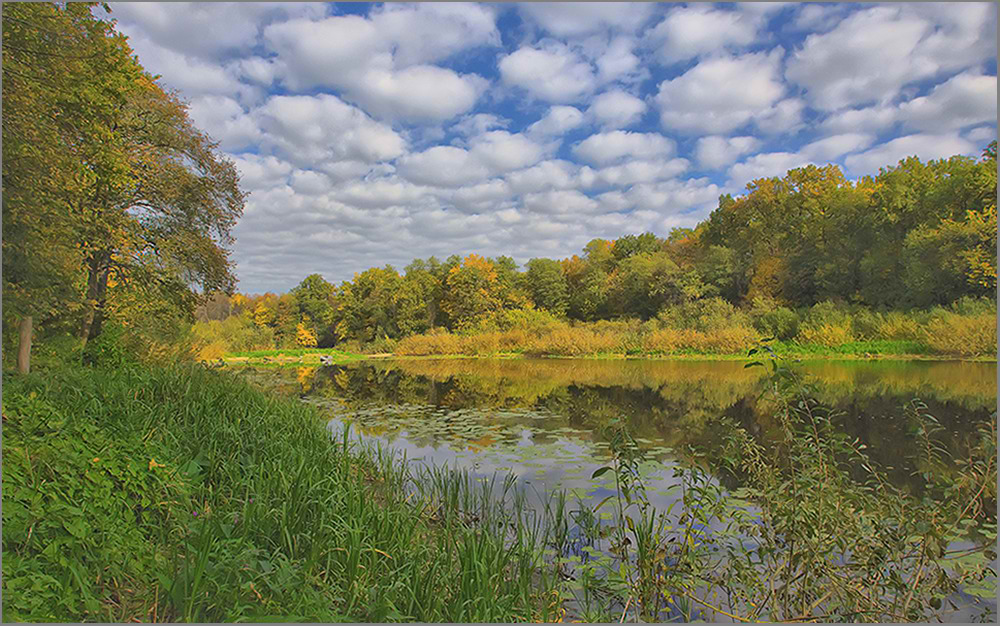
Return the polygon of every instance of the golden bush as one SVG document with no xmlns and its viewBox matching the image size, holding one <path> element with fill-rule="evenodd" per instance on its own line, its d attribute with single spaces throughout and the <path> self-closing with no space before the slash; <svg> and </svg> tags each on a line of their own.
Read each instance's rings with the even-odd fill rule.
<svg viewBox="0 0 1000 626">
<path fill-rule="evenodd" d="M 936 353 L 965 356 L 984 356 L 997 354 L 997 318 L 995 314 L 983 314 L 964 316 L 953 314 L 947 314 L 930 321 L 925 330 L 925 341 Z"/>
</svg>

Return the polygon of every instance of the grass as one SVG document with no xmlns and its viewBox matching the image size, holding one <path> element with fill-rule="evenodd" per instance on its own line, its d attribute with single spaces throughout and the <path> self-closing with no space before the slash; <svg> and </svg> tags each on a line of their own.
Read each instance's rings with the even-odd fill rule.
<svg viewBox="0 0 1000 626">
<path fill-rule="evenodd" d="M 230 364 L 278 365 L 297 364 L 320 364 L 320 356 L 329 356 L 332 363 L 341 364 L 354 362 L 368 358 L 364 355 L 332 348 L 313 348 L 301 349 L 283 349 L 250 351 L 227 354 L 222 358 L 223 363 Z"/>
<path fill-rule="evenodd" d="M 196 366 L 155 369 L 133 366 L 111 369 L 68 367 L 22 377 L 4 373 L 3 538 L 3 611 L 13 621 L 417 621 L 523 621 L 555 619 L 557 608 L 549 601 L 556 583 L 539 558 L 538 537 L 519 532 L 517 507 L 485 503 L 482 489 L 467 475 L 412 476 L 402 460 L 380 449 L 355 444 L 345 435 L 333 440 L 318 412 L 295 401 L 258 391 L 234 376 Z M 480 512 L 470 524 L 469 510 Z"/>
</svg>

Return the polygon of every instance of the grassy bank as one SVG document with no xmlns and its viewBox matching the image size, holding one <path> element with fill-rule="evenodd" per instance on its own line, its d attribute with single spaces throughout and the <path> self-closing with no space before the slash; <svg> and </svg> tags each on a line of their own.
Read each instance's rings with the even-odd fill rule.
<svg viewBox="0 0 1000 626">
<path fill-rule="evenodd" d="M 133 366 L 114 369 L 67 367 L 25 377 L 4 374 L 3 440 L 3 610 L 10 621 L 387 621 L 518 621 L 556 618 L 549 578 L 529 535 L 504 543 L 504 528 L 510 528 L 503 505 L 489 505 L 469 480 L 439 480 L 441 487 L 415 480 L 398 460 L 378 451 L 331 438 L 320 415 L 294 401 L 257 391 L 234 377 L 195 367 L 154 369 Z M 476 525 L 466 523 L 469 507 L 481 510 Z"/>
</svg>

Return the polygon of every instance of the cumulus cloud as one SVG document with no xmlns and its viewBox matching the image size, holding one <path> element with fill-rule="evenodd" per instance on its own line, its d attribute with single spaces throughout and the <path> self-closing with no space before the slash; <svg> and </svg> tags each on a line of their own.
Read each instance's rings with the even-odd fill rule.
<svg viewBox="0 0 1000 626">
<path fill-rule="evenodd" d="M 788 170 L 802 167 L 811 163 L 810 159 L 798 153 L 778 152 L 757 154 L 739 163 L 732 165 L 728 171 L 730 180 L 729 187 L 742 188 L 748 183 L 760 178 L 767 178 L 776 176 L 781 177 L 785 175 Z"/>
<path fill-rule="evenodd" d="M 527 167 L 541 160 L 549 148 L 520 134 L 512 134 L 506 131 L 490 131 L 470 139 L 469 149 L 452 146 L 436 146 L 419 153 L 409 154 L 399 159 L 398 173 L 406 179 L 417 183 L 445 187 L 456 187 L 482 181 L 487 178 Z"/>
<path fill-rule="evenodd" d="M 638 159 L 665 158 L 674 153 L 675 145 L 673 141 L 661 135 L 654 133 L 641 133 L 616 130 L 592 135 L 575 146 L 572 150 L 573 154 L 589 163 L 597 165 L 607 165 L 629 157 Z"/>
<path fill-rule="evenodd" d="M 702 167 L 712 170 L 721 168 L 734 162 L 741 156 L 756 149 L 761 142 L 753 136 L 726 137 L 722 136 L 707 136 L 699 139 L 695 151 L 695 156 Z"/>
<path fill-rule="evenodd" d="M 956 154 L 978 155 L 977 146 L 955 134 L 914 134 L 894 139 L 864 152 L 846 157 L 844 163 L 853 175 L 874 174 L 882 167 L 893 166 L 900 160 L 909 156 L 918 156 L 923 161 L 949 157 Z"/>
<path fill-rule="evenodd" d="M 593 90 L 596 82 L 592 66 L 564 44 L 554 43 L 542 48 L 522 47 L 501 59 L 498 65 L 502 79 L 506 84 L 521 88 L 540 100 L 555 103 L 566 103 L 576 101 Z"/>
<path fill-rule="evenodd" d="M 378 11 L 368 18 L 353 15 L 330 17 L 320 20 L 298 19 L 270 25 L 264 31 L 264 38 L 287 68 L 282 80 L 293 90 L 302 90 L 314 87 L 332 87 L 342 89 L 346 97 L 380 117 L 418 121 L 445 121 L 470 110 L 487 86 L 487 80 L 475 74 L 464 74 L 428 63 L 449 57 L 464 49 L 498 44 L 498 36 L 491 11 L 477 6 L 446 6 L 423 4 L 414 7 L 391 7 Z"/>
<path fill-rule="evenodd" d="M 829 161 L 846 154 L 862 150 L 870 146 L 875 140 L 874 135 L 862 133 L 845 133 L 824 138 L 813 142 L 805 146 L 800 150 L 801 154 L 815 161 Z"/>
<path fill-rule="evenodd" d="M 985 3 L 961 3 L 930 8 L 913 5 L 878 6 L 854 12 L 827 33 L 809 35 L 801 48 L 791 55 L 785 76 L 805 88 L 811 105 L 820 110 L 833 111 L 847 106 L 868 103 L 886 103 L 893 99 L 904 85 L 935 76 L 943 71 L 971 66 L 996 55 L 995 30 L 991 43 L 986 32 L 987 22 L 995 23 L 995 6 Z"/>
<path fill-rule="evenodd" d="M 744 48 L 755 41 L 760 20 L 743 12 L 715 8 L 711 5 L 697 4 L 673 9 L 649 34 L 650 39 L 658 44 L 658 60 L 666 64 L 678 63 L 709 52 L 716 52 L 724 48 L 737 49 Z"/>
<path fill-rule="evenodd" d="M 593 99 L 587 113 L 594 118 L 604 128 L 613 129 L 624 128 L 632 125 L 639 121 L 647 109 L 646 103 L 640 99 L 622 90 L 613 90 L 602 93 Z"/>
<path fill-rule="evenodd" d="M 326 161 L 361 161 L 370 163 L 393 159 L 403 154 L 406 146 L 405 140 L 388 126 L 373 120 L 361 110 L 345 103 L 333 95 L 324 94 L 319 96 L 273 96 L 254 113 L 263 132 L 262 145 L 277 151 L 285 158 L 296 163 L 311 165 Z"/>
<path fill-rule="evenodd" d="M 752 53 L 740 56 L 711 58 L 702 61 L 679 77 L 661 82 L 655 99 L 660 110 L 662 126 L 689 132 L 726 133 L 744 125 L 760 112 L 765 111 L 781 99 L 786 90 L 779 74 L 783 50 L 778 48 L 768 52 Z"/>
<path fill-rule="evenodd" d="M 652 14 L 655 5 L 648 3 L 589 2 L 585 3 L 531 3 L 519 4 L 519 11 L 524 16 L 553 35 L 560 37 L 573 37 L 593 33 L 601 30 L 612 29 L 629 32 L 634 31 L 643 25 Z"/>
<path fill-rule="evenodd" d="M 955 76 L 943 83 L 938 85 L 927 95 L 900 104 L 898 116 L 907 127 L 927 131 L 955 130 L 966 126 L 997 119 L 997 77 L 967 72 Z"/>
<path fill-rule="evenodd" d="M 549 108 L 546 115 L 530 126 L 527 131 L 529 135 L 548 136 L 560 136 L 567 132 L 580 126 L 584 123 L 584 115 L 580 110 L 571 106 L 557 105 Z"/>
</svg>

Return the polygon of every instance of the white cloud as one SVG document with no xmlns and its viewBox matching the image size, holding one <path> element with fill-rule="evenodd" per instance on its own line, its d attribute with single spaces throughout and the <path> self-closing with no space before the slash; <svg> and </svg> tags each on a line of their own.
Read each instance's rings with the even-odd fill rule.
<svg viewBox="0 0 1000 626">
<path fill-rule="evenodd" d="M 633 82 L 649 74 L 642 66 L 640 58 L 633 52 L 636 42 L 634 38 L 626 36 L 618 36 L 611 41 L 603 52 L 598 55 L 595 61 L 598 70 L 597 75 L 597 80 L 602 83 L 617 80 L 627 82 Z"/>
<path fill-rule="evenodd" d="M 845 133 L 824 138 L 813 142 L 805 146 L 800 150 L 801 154 L 815 161 L 829 161 L 846 154 L 862 150 L 870 146 L 875 140 L 874 135 L 862 133 Z"/>
<path fill-rule="evenodd" d="M 731 187 L 742 188 L 748 183 L 760 178 L 783 177 L 788 170 L 802 167 L 809 164 L 811 160 L 798 153 L 780 152 L 757 154 L 740 163 L 732 165 L 728 171 L 730 180 L 728 186 Z"/>
<path fill-rule="evenodd" d="M 923 161 L 944 158 L 959 154 L 978 155 L 977 146 L 955 134 L 915 134 L 897 138 L 859 154 L 848 156 L 845 160 L 845 165 L 853 175 L 859 175 L 876 173 L 880 167 L 895 166 L 900 160 L 909 156 L 917 156 Z"/>
<path fill-rule="evenodd" d="M 725 48 L 738 49 L 747 46 L 755 41 L 760 20 L 741 12 L 717 9 L 709 5 L 698 4 L 674 9 L 648 34 L 652 41 L 659 42 L 658 59 L 666 65 L 684 61 L 709 52 L 717 52 Z"/>
<path fill-rule="evenodd" d="M 573 102 L 592 91 L 596 81 L 590 64 L 582 59 L 565 45 L 552 43 L 543 48 L 522 47 L 501 59 L 498 64 L 503 83 L 522 88 L 535 97 L 548 102 L 559 103 Z"/>
<path fill-rule="evenodd" d="M 584 122 L 584 114 L 574 107 L 562 105 L 556 105 L 549 108 L 545 116 L 527 128 L 528 135 L 547 136 L 560 136 L 571 130 L 581 126 Z"/>
<path fill-rule="evenodd" d="M 440 2 L 442 3 L 385 4 L 373 9 L 370 19 L 379 36 L 392 43 L 394 49 L 393 58 L 398 67 L 428 63 L 443 60 L 461 51 L 478 46 L 499 46 L 500 36 L 495 24 L 495 15 L 492 6 L 483 4 Z"/>
<path fill-rule="evenodd" d="M 509 124 L 509 120 L 494 114 L 479 113 L 474 115 L 467 116 L 452 126 L 452 130 L 459 134 L 467 137 L 482 134 L 492 129 L 499 128 L 506 128 Z"/>
<path fill-rule="evenodd" d="M 600 206 L 595 200 L 576 190 L 558 190 L 525 194 L 523 198 L 523 205 L 525 209 L 534 213 L 552 214 L 559 213 L 576 215 L 594 213 Z"/>
<path fill-rule="evenodd" d="M 189 106 L 189 115 L 197 127 L 205 131 L 215 140 L 220 142 L 221 147 L 225 150 L 237 152 L 254 144 L 261 139 L 261 132 L 257 124 L 236 100 L 226 96 L 206 95 L 193 98 Z"/>
<path fill-rule="evenodd" d="M 213 58 L 230 53 L 247 51 L 256 43 L 262 26 L 272 21 L 302 16 L 316 18 L 325 14 L 326 7 L 317 3 L 245 2 L 206 3 L 197 2 L 160 3 L 116 2 L 112 5 L 112 17 L 118 20 L 120 30 L 128 34 L 139 31 L 159 46 L 177 51 L 194 57 Z"/>
<path fill-rule="evenodd" d="M 828 33 L 809 35 L 801 48 L 790 57 L 786 74 L 789 79 L 805 87 L 812 107 L 832 111 L 846 106 L 867 103 L 886 103 L 892 100 L 904 85 L 937 75 L 943 71 L 968 67 L 996 55 L 995 33 L 991 42 L 984 33 L 985 18 L 994 10 L 985 3 L 959 3 L 930 9 L 908 4 L 868 8 L 851 14 Z"/>
<path fill-rule="evenodd" d="M 855 131 L 860 132 L 871 132 L 878 133 L 892 126 L 898 119 L 898 109 L 890 106 L 875 106 L 859 109 L 847 109 L 828 116 L 821 124 L 821 128 L 825 131 L 836 133 L 842 133 Z"/>
<path fill-rule="evenodd" d="M 506 131 L 492 131 L 471 139 L 470 153 L 493 173 L 498 174 L 523 168 L 538 162 L 546 154 L 546 147 L 533 141 L 522 134 L 512 134 Z"/>
<path fill-rule="evenodd" d="M 634 96 L 621 90 L 611 90 L 603 93 L 594 98 L 588 110 L 588 114 L 597 120 L 604 128 L 613 129 L 628 127 L 640 121 L 647 108 L 646 103 Z"/>
<path fill-rule="evenodd" d="M 655 212 L 658 216 L 682 213 L 694 210 L 700 210 L 703 216 L 716 206 L 720 192 L 719 187 L 703 178 L 683 180 L 673 180 L 652 184 L 637 184 L 624 194 L 628 200 L 637 209 Z"/>
<path fill-rule="evenodd" d="M 457 187 L 482 181 L 490 177 L 527 167 L 537 162 L 545 155 L 548 148 L 520 134 L 512 134 L 506 131 L 491 131 L 470 139 L 468 150 L 452 146 L 436 146 L 422 152 L 407 155 L 399 159 L 399 174 L 408 180 L 422 184 L 444 187 Z"/>
<path fill-rule="evenodd" d="M 924 131 L 941 131 L 952 130 L 979 123 L 997 120 L 997 77 L 966 72 L 955 76 L 934 88 L 927 96 L 919 97 L 899 105 L 899 118 L 905 126 Z"/>
<path fill-rule="evenodd" d="M 707 136 L 699 139 L 695 150 L 695 155 L 700 165 L 711 170 L 718 169 L 736 161 L 741 156 L 756 149 L 761 144 L 759 140 L 751 136 L 728 137 L 718 136 Z"/>
<path fill-rule="evenodd" d="M 579 177 L 580 168 L 576 165 L 564 160 L 547 160 L 525 169 L 509 173 L 506 177 L 511 189 L 517 193 L 530 193 L 558 189 L 567 189 L 582 186 Z"/>
<path fill-rule="evenodd" d="M 805 108 L 805 103 L 797 98 L 788 98 L 778 102 L 772 106 L 757 113 L 754 117 L 754 121 L 758 129 L 764 133 L 774 135 L 791 135 L 803 128 L 803 115 Z"/>
<path fill-rule="evenodd" d="M 703 60 L 693 68 L 677 78 L 660 83 L 656 101 L 660 109 L 662 123 L 665 127 L 694 132 L 726 133 L 743 125 L 760 112 L 766 110 L 781 99 L 785 91 L 779 72 L 783 50 L 778 48 L 768 53 L 753 53 L 735 57 L 722 57 Z"/>
<path fill-rule="evenodd" d="M 967 139 L 980 145 L 986 146 L 991 141 L 997 139 L 997 130 L 995 126 L 985 126 L 971 129 L 964 135 Z"/>
<path fill-rule="evenodd" d="M 264 134 L 262 145 L 278 150 L 287 160 L 304 165 L 314 165 L 326 161 L 346 161 L 355 160 L 369 163 L 393 159 L 403 154 L 406 146 L 404 139 L 389 127 L 373 120 L 360 110 L 331 95 L 314 96 L 274 96 L 253 113 Z"/>
<path fill-rule="evenodd" d="M 675 146 L 673 141 L 661 135 L 654 133 L 641 133 L 616 130 L 592 135 L 575 146 L 572 151 L 574 155 L 590 163 L 598 165 L 607 165 L 628 157 L 640 159 L 665 158 L 673 154 Z"/>
<path fill-rule="evenodd" d="M 446 9 L 421 5 L 417 8 L 393 8 L 377 13 L 370 19 L 354 16 L 331 17 L 317 21 L 299 19 L 268 26 L 264 32 L 264 39 L 278 54 L 286 69 L 282 81 L 293 90 L 303 90 L 318 86 L 342 89 L 345 97 L 359 104 L 373 114 L 390 119 L 418 121 L 444 121 L 470 110 L 489 82 L 476 74 L 460 74 L 450 69 L 424 63 L 412 64 L 417 61 L 445 58 L 471 46 L 496 44 L 495 30 L 486 27 L 488 13 L 466 7 Z M 417 20 L 409 31 L 402 28 L 401 23 L 409 16 Z M 443 35 L 439 37 L 431 25 L 441 22 Z"/>
<path fill-rule="evenodd" d="M 649 183 L 674 178 L 688 169 L 690 163 L 684 158 L 675 158 L 668 161 L 662 160 L 634 160 L 600 169 L 595 172 L 595 184 L 603 186 L 628 186 L 637 183 Z"/>
<path fill-rule="evenodd" d="M 422 184 L 446 187 L 457 187 L 483 180 L 489 176 L 488 168 L 474 159 L 466 149 L 450 146 L 436 146 L 419 153 L 412 154 L 402 157 L 399 161 L 398 170 L 401 176 L 411 181 Z"/>
<path fill-rule="evenodd" d="M 552 3 L 532 2 L 520 4 L 518 8 L 522 14 L 552 34 L 558 37 L 572 37 L 609 29 L 631 32 L 641 27 L 652 14 L 655 5 L 648 3 L 589 2 L 583 3 Z"/>
</svg>

